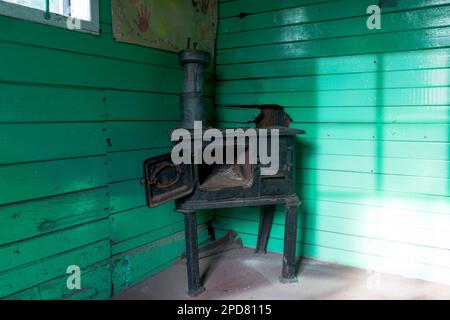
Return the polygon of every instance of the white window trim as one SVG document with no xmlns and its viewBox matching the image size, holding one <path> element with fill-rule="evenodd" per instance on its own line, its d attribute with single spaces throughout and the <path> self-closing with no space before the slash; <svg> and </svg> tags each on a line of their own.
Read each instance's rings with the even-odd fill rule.
<svg viewBox="0 0 450 320">
<path fill-rule="evenodd" d="M 72 18 L 51 12 L 47 13 L 41 10 L 6 2 L 0 0 L 0 15 L 21 19 L 68 29 L 68 24 L 71 24 L 67 21 Z M 80 20 L 81 29 L 72 29 L 76 31 L 98 35 L 100 30 L 99 15 L 99 0 L 91 0 L 90 3 L 91 21 Z"/>
</svg>

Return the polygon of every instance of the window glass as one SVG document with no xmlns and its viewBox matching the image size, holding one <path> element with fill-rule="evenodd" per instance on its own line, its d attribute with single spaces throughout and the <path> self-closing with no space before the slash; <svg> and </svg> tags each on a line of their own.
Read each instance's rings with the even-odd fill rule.
<svg viewBox="0 0 450 320">
<path fill-rule="evenodd" d="M 91 21 L 91 7 L 90 0 L 49 0 L 49 11 L 60 15 L 74 17 L 83 20 L 87 21 Z M 2 1 L 23 6 L 44 11 L 46 10 L 46 0 L 2 0 Z"/>
<path fill-rule="evenodd" d="M 0 15 L 12 17 L 65 28 L 95 34 L 99 34 L 99 0 L 0 0 Z"/>
</svg>

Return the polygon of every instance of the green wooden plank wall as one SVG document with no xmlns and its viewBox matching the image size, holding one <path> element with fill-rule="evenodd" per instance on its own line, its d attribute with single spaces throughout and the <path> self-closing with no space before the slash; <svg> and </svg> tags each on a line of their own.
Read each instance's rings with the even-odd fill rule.
<svg viewBox="0 0 450 320">
<path fill-rule="evenodd" d="M 181 89 L 182 71 L 177 65 L 176 54 L 116 42 L 112 39 L 110 1 L 101 1 L 101 35 L 94 36 L 7 17 L 0 17 L 0 29 L 9 31 L 0 33 L 0 156 L 0 297 L 12 299 L 104 299 L 173 262 L 180 252 L 184 251 L 182 215 L 173 212 L 172 203 L 150 211 L 146 206 L 144 193 L 140 183 L 143 159 L 168 151 L 168 130 L 179 123 L 178 93 Z M 66 269 L 70 264 L 82 267 L 82 291 L 69 291 L 66 286 Z M 207 241 L 207 230 L 202 226 L 198 240 Z M 211 71 L 209 72 L 207 88 L 212 97 Z M 204 224 L 209 215 L 202 215 L 199 220 Z"/>
<path fill-rule="evenodd" d="M 230 109 L 232 105 L 266 103 L 277 103 L 285 106 L 294 121 L 293 127 L 306 129 L 307 134 L 298 140 L 297 191 L 303 202 L 299 218 L 299 254 L 358 267 L 450 284 L 450 178 L 450 145 L 450 0 L 398 0 L 396 6 L 382 9 L 382 30 L 369 30 L 366 26 L 366 7 L 379 2 L 372 0 L 262 0 L 221 1 L 216 73 L 216 119 L 224 126 L 238 126 L 254 118 L 254 114 Z M 237 230 L 248 247 L 256 244 L 258 208 L 224 210 L 217 212 L 215 225 L 220 234 L 229 229 Z M 270 250 L 282 252 L 283 214 L 278 212 L 269 245 Z"/>
</svg>

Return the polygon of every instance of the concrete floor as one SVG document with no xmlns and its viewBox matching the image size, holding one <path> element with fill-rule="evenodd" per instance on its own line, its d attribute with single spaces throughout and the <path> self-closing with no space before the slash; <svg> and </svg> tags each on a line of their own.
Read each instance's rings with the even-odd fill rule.
<svg viewBox="0 0 450 320">
<path fill-rule="evenodd" d="M 241 248 L 240 247 L 205 258 L 201 259 L 201 270 L 204 280 L 206 291 L 196 299 L 234 299 L 238 300 L 259 299 L 263 300 L 270 299 L 450 299 L 450 286 L 441 285 L 419 280 L 408 279 L 403 277 L 384 274 L 371 273 L 364 270 L 304 259 L 301 264 L 299 275 L 299 282 L 295 284 L 280 284 L 278 278 L 281 268 L 282 255 L 271 253 L 264 255 L 255 255 L 251 249 Z M 186 294 L 186 267 L 184 261 L 180 261 L 174 265 L 117 295 L 113 299 L 136 300 L 169 299 L 191 299 Z"/>
</svg>

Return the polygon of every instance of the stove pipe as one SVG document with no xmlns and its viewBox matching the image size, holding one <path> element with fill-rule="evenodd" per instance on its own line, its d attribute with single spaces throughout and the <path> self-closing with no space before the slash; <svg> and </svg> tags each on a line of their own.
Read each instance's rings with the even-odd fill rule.
<svg viewBox="0 0 450 320">
<path fill-rule="evenodd" d="M 208 67 L 211 61 L 211 56 L 208 52 L 192 49 L 185 49 L 179 53 L 179 64 L 185 68 L 183 90 L 180 97 L 181 115 L 181 127 L 188 129 L 194 129 L 194 121 L 202 121 L 202 125 L 204 126 L 206 117 L 205 109 L 205 99 L 203 91 L 203 72 L 204 68 Z"/>
</svg>

